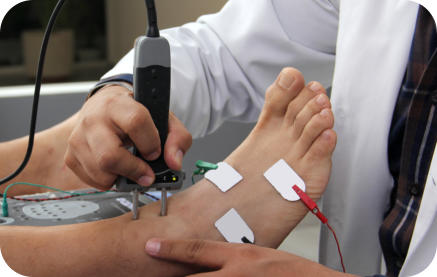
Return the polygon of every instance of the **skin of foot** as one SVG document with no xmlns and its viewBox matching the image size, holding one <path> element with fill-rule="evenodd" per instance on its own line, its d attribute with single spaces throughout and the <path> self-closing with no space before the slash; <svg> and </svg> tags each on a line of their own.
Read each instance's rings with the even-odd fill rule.
<svg viewBox="0 0 437 277">
<path fill-rule="evenodd" d="M 203 179 L 190 188 L 171 197 L 168 204 L 168 217 L 159 217 L 159 202 L 141 208 L 139 220 L 132 221 L 130 214 L 111 219 L 83 224 L 43 228 L 27 227 L 0 227 L 0 245 L 5 259 L 12 268 L 23 275 L 42 276 L 181 276 L 199 270 L 179 263 L 172 263 L 152 258 L 145 253 L 144 248 L 146 241 L 154 236 L 175 239 L 192 238 L 224 241 L 223 236 L 214 228 L 214 222 L 232 208 L 236 209 L 255 234 L 255 243 L 260 246 L 277 247 L 280 243 L 307 213 L 306 207 L 298 201 L 292 202 L 283 199 L 263 176 L 264 172 L 282 157 L 305 181 L 308 195 L 316 201 L 322 195 L 329 178 L 331 163 L 331 156 L 336 144 L 336 133 L 332 130 L 334 122 L 328 97 L 320 84 L 314 81 L 305 86 L 305 82 L 300 72 L 291 68 L 285 68 L 274 83 L 267 91 L 265 104 L 256 126 L 243 143 L 224 160 L 231 165 L 244 177 L 242 181 L 225 194 L 207 180 Z"/>
</svg>

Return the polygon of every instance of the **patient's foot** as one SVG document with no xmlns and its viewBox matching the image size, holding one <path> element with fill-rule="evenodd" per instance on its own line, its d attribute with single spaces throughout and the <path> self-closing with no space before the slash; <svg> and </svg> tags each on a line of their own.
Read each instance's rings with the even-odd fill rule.
<svg viewBox="0 0 437 277">
<path fill-rule="evenodd" d="M 308 195 L 316 200 L 321 197 L 330 176 L 331 158 L 336 142 L 336 134 L 332 129 L 334 121 L 329 100 L 323 88 L 317 83 L 310 83 L 306 87 L 301 73 L 294 69 L 288 68 L 283 70 L 279 77 L 268 89 L 264 106 L 258 122 L 253 130 L 246 139 L 225 161 L 231 165 L 244 177 L 242 181 L 226 193 L 222 193 L 213 185 L 204 180 L 174 199 L 181 197 L 186 199 L 169 206 L 169 214 L 179 214 L 200 230 L 205 230 L 209 226 L 213 226 L 217 219 L 231 208 L 235 208 L 251 227 L 256 236 L 256 243 L 265 246 L 277 246 L 299 222 L 304 217 L 308 210 L 300 201 L 290 202 L 283 199 L 264 177 L 263 173 L 280 159 L 284 159 L 299 175 L 305 181 Z M 223 239 L 213 227 L 209 233 L 196 234 L 201 238 L 210 238 Z M 214 215 L 208 218 L 200 215 Z"/>
<path fill-rule="evenodd" d="M 336 142 L 336 134 L 333 130 L 334 120 L 329 99 L 325 91 L 319 83 L 313 82 L 306 86 L 302 76 L 296 69 L 286 68 L 281 73 L 278 78 L 267 90 L 265 103 L 257 124 L 245 141 L 225 160 L 245 177 L 242 182 L 231 190 L 229 194 L 245 194 L 245 198 L 240 198 L 235 207 L 243 217 L 249 220 L 251 215 L 256 215 L 250 225 L 258 234 L 258 244 L 269 246 L 277 246 L 299 222 L 308 211 L 300 201 L 290 202 L 283 199 L 262 174 L 282 157 L 298 174 L 305 182 L 308 195 L 317 201 L 324 191 L 329 180 L 331 165 L 331 158 Z M 274 233 L 277 235 L 268 237 L 267 233 Z"/>
<path fill-rule="evenodd" d="M 286 68 L 281 73 L 278 78 L 267 90 L 265 104 L 257 124 L 246 140 L 225 160 L 232 165 L 246 178 L 255 175 L 260 175 L 276 162 L 282 158 L 300 175 L 307 185 L 308 192 L 313 199 L 318 199 L 322 194 L 329 179 L 331 164 L 331 158 L 336 142 L 336 134 L 332 129 L 334 121 L 330 103 L 325 91 L 321 85 L 315 82 L 309 84 L 305 87 L 303 77 L 296 69 Z"/>
</svg>

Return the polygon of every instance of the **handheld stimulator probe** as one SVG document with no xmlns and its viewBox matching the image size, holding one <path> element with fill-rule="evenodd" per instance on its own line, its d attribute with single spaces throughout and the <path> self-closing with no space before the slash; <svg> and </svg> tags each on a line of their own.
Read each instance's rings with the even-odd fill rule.
<svg viewBox="0 0 437 277">
<path fill-rule="evenodd" d="M 149 28 L 148 26 L 147 36 L 142 36 L 137 39 L 135 45 L 134 70 L 134 98 L 148 109 L 159 133 L 162 151 L 160 157 L 156 160 L 148 163 L 155 173 L 156 178 L 154 183 L 149 187 L 143 187 L 124 177 L 119 178 L 116 185 L 118 192 L 133 192 L 133 219 L 138 219 L 138 194 L 152 188 L 161 190 L 161 216 L 167 215 L 167 191 L 181 188 L 185 176 L 183 172 L 176 171 L 169 169 L 164 159 L 164 145 L 167 139 L 170 96 L 171 64 L 170 63 L 170 47 L 168 42 L 164 37 L 160 37 L 157 21 L 155 5 L 153 0 L 146 0 Z M 138 150 L 134 148 L 134 154 L 143 159 Z"/>
</svg>

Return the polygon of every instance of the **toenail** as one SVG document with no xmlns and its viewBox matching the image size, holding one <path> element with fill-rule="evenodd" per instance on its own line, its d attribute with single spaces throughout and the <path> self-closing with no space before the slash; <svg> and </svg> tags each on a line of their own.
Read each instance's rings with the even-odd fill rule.
<svg viewBox="0 0 437 277">
<path fill-rule="evenodd" d="M 329 110 L 330 109 L 324 109 L 319 113 L 324 117 L 328 117 L 330 113 Z"/>
<path fill-rule="evenodd" d="M 322 85 L 321 84 L 317 82 L 313 82 L 309 87 L 313 92 L 317 92 L 323 89 Z"/>
<path fill-rule="evenodd" d="M 289 89 L 295 80 L 295 77 L 292 75 L 288 74 L 284 72 L 281 72 L 280 77 L 278 83 L 278 85 L 284 89 Z"/>
<path fill-rule="evenodd" d="M 326 140 L 330 140 L 331 138 L 330 132 L 328 131 L 324 131 L 321 136 L 322 136 L 322 139 Z"/>
<path fill-rule="evenodd" d="M 323 94 L 319 95 L 316 99 L 316 101 L 320 106 L 324 106 L 327 102 L 327 99 L 325 95 Z"/>
</svg>

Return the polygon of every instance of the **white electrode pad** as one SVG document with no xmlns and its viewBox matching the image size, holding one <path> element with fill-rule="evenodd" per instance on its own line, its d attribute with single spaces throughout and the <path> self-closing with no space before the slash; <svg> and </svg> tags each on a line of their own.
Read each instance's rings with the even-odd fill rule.
<svg viewBox="0 0 437 277">
<path fill-rule="evenodd" d="M 290 166 L 282 159 L 281 159 L 271 167 L 264 173 L 265 178 L 269 181 L 274 188 L 278 191 L 283 198 L 289 201 L 296 201 L 300 199 L 296 192 L 292 189 L 293 185 L 297 185 L 301 190 L 305 192 L 306 187 L 304 182 Z"/>
<path fill-rule="evenodd" d="M 214 170 L 210 170 L 205 173 L 205 178 L 215 184 L 222 192 L 226 192 L 234 186 L 244 178 L 233 168 L 228 164 L 224 162 L 218 162 L 218 168 Z"/>
<path fill-rule="evenodd" d="M 254 243 L 254 234 L 250 228 L 233 207 L 222 217 L 215 222 L 215 226 L 227 241 L 233 243 L 243 243 L 245 238 L 252 243 Z"/>
</svg>

